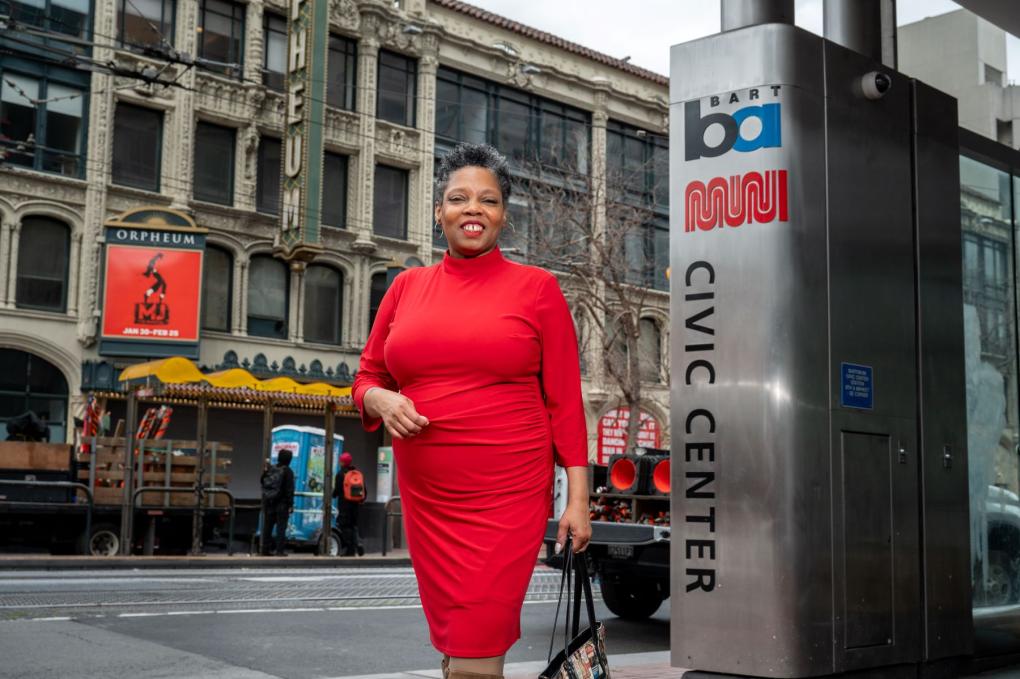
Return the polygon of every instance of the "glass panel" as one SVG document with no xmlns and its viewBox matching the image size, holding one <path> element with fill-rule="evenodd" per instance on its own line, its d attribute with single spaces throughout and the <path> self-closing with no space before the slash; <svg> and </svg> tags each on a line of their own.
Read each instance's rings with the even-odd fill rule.
<svg viewBox="0 0 1020 679">
<path fill-rule="evenodd" d="M 340 228 L 346 228 L 346 200 L 348 187 L 347 176 L 347 157 L 327 152 L 324 158 L 324 186 L 322 202 L 322 221 L 324 225 Z"/>
<path fill-rule="evenodd" d="M 342 277 L 336 270 L 323 266 L 309 266 L 305 275 L 304 337 L 305 341 L 340 344 L 340 322 Z"/>
<path fill-rule="evenodd" d="M 992 634 L 1003 634 L 1002 620 L 993 621 L 990 609 L 1020 602 L 1017 565 L 1020 561 L 1020 541 L 1015 516 L 1020 509 L 1016 444 L 1018 436 L 1014 252 L 1008 177 L 999 171 L 967 158 L 961 158 L 961 209 L 964 255 L 964 319 L 967 401 L 971 531 L 971 559 L 977 645 Z"/>
<path fill-rule="evenodd" d="M 416 60 L 380 50 L 378 72 L 377 117 L 384 120 L 407 126 L 413 126 L 415 117 L 416 72 Z"/>
<path fill-rule="evenodd" d="M 0 138 L 7 142 L 25 142 L 36 136 L 36 109 L 31 100 L 39 99 L 39 80 L 9 72 L 4 72 L 0 84 Z M 34 152 L 29 144 L 24 150 L 18 150 L 17 146 L 4 144 L 10 163 L 31 167 L 34 165 Z"/>
<path fill-rule="evenodd" d="M 639 369 L 642 380 L 652 382 L 660 382 L 661 355 L 660 332 L 658 324 L 650 319 L 640 319 L 639 328 L 638 348 L 639 362 Z"/>
<path fill-rule="evenodd" d="M 437 81 L 436 110 L 436 135 L 450 140 L 459 141 L 459 126 L 461 111 L 458 98 L 460 90 L 457 84 L 441 79 Z"/>
<path fill-rule="evenodd" d="M 670 264 L 669 251 L 669 236 L 668 221 L 665 217 L 662 222 L 655 226 L 653 235 L 654 263 L 653 279 L 650 284 L 655 290 L 669 291 L 669 281 L 666 274 Z"/>
<path fill-rule="evenodd" d="M 50 28 L 54 31 L 78 37 L 85 38 L 89 12 L 89 0 L 51 0 L 49 13 L 50 21 Z"/>
<path fill-rule="evenodd" d="M 14 20 L 35 26 L 41 28 L 45 28 L 45 19 L 46 13 L 45 8 L 46 4 L 45 0 L 14 0 L 9 3 L 9 10 L 4 11 L 5 14 L 9 13 Z"/>
<path fill-rule="evenodd" d="M 162 113 L 152 110 L 120 103 L 116 108 L 113 148 L 112 182 L 155 191 L 159 191 L 159 165 L 162 125 Z"/>
<path fill-rule="evenodd" d="M 567 120 L 566 125 L 566 138 L 565 155 L 568 164 L 567 168 L 575 171 L 583 175 L 588 175 L 588 161 L 590 157 L 588 123 L 584 120 Z"/>
<path fill-rule="evenodd" d="M 530 109 L 526 104 L 504 98 L 500 98 L 499 105 L 497 146 L 505 156 L 520 165 L 527 160 L 529 135 L 528 137 Z"/>
<path fill-rule="evenodd" d="M 169 46 L 173 43 L 174 0 L 121 0 L 118 16 L 118 27 L 120 39 L 123 44 L 138 46 L 158 46 L 165 40 Z"/>
<path fill-rule="evenodd" d="M 54 311 L 64 311 L 66 303 L 65 295 L 68 264 L 69 228 L 62 223 L 48 218 L 31 217 L 24 219 L 19 243 L 16 294 L 16 302 L 19 307 L 41 308 Z"/>
<path fill-rule="evenodd" d="M 77 177 L 80 173 L 79 163 L 81 150 L 81 138 L 84 101 L 82 91 L 56 84 L 50 83 L 47 89 L 45 149 L 43 153 L 43 170 Z"/>
<path fill-rule="evenodd" d="M 404 170 L 383 165 L 377 165 L 375 174 L 373 227 L 376 234 L 399 239 L 407 239 L 407 195 L 408 173 Z"/>
<path fill-rule="evenodd" d="M 461 140 L 472 143 L 485 143 L 489 140 L 488 129 L 488 107 L 489 97 L 486 92 L 469 88 L 464 88 L 461 93 L 462 99 L 461 106 L 463 113 L 463 127 Z"/>
<path fill-rule="evenodd" d="M 263 69 L 263 84 L 273 89 L 282 91 L 285 86 L 285 75 L 287 59 L 287 24 L 285 19 L 271 14 L 266 14 L 264 21 L 264 31 L 265 47 Z"/>
<path fill-rule="evenodd" d="M 356 43 L 352 40 L 338 36 L 330 35 L 327 71 L 327 105 L 353 111 L 355 103 L 356 70 Z"/>
<path fill-rule="evenodd" d="M 68 388 L 66 379 L 60 370 L 45 360 L 33 355 L 29 361 L 28 387 L 31 392 L 35 394 L 67 396 Z"/>
<path fill-rule="evenodd" d="M 289 277 L 287 268 L 283 262 L 267 256 L 252 257 L 249 272 L 248 313 L 248 335 L 280 338 L 285 339 L 287 335 L 287 327 L 289 288 Z"/>
<path fill-rule="evenodd" d="M 263 136 L 259 141 L 257 179 L 257 210 L 272 214 L 278 214 L 280 201 L 281 149 L 281 140 Z"/>
<path fill-rule="evenodd" d="M 531 231 L 531 200 L 524 189 L 529 187 L 522 187 L 520 193 L 511 195 L 508 207 L 508 227 L 500 234 L 500 248 L 508 256 L 521 261 L 525 260 L 529 251 L 528 247 Z M 509 225 L 513 223 L 513 229 Z"/>
<path fill-rule="evenodd" d="M 233 270 L 232 258 L 229 253 L 213 246 L 208 246 L 204 255 L 203 283 L 202 318 L 202 328 L 223 331 L 230 331 L 230 325 Z"/>
<path fill-rule="evenodd" d="M 205 0 L 203 7 L 200 53 L 203 58 L 210 60 L 238 66 L 242 65 L 241 37 L 244 30 L 244 7 L 236 4 L 219 0 Z M 228 65 L 209 67 L 229 75 L 234 73 Z"/>
<path fill-rule="evenodd" d="M 540 158 L 543 165 L 549 167 L 559 167 L 568 163 L 568 159 L 564 156 L 564 134 L 565 120 L 562 113 L 544 109 L 541 113 L 541 121 Z"/>
<path fill-rule="evenodd" d="M 0 392 L 14 391 L 19 392 L 24 392 L 28 371 L 28 360 L 29 354 L 18 350 L 4 348 L 0 348 Z M 0 417 L 4 416 L 4 412 L 0 409 Z"/>
<path fill-rule="evenodd" d="M 655 206 L 668 209 L 669 201 L 669 188 L 668 184 L 669 172 L 669 154 L 667 141 L 656 139 L 652 151 L 653 155 L 652 166 L 653 177 L 652 182 L 652 189 Z"/>
<path fill-rule="evenodd" d="M 233 188 L 235 133 L 233 129 L 207 123 L 199 122 L 196 129 L 194 185 L 194 197 L 199 200 L 228 205 L 233 204 Z"/>
</svg>

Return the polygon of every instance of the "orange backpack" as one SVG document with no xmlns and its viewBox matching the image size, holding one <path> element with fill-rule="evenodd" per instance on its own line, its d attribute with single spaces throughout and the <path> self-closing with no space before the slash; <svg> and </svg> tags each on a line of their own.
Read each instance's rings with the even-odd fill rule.
<svg viewBox="0 0 1020 679">
<path fill-rule="evenodd" d="M 343 488 L 344 498 L 347 502 L 363 503 L 366 499 L 366 494 L 364 480 L 362 473 L 356 469 L 352 469 L 344 474 Z"/>
</svg>

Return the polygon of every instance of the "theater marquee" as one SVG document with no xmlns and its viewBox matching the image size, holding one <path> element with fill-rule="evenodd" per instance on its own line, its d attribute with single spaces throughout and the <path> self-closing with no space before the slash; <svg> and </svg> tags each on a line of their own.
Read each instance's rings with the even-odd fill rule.
<svg viewBox="0 0 1020 679">
<path fill-rule="evenodd" d="M 206 231 L 198 228 L 187 215 L 163 209 L 142 209 L 127 213 L 105 223 L 105 256 L 100 354 L 154 357 L 178 355 L 197 358 L 201 315 L 202 266 Z"/>
</svg>

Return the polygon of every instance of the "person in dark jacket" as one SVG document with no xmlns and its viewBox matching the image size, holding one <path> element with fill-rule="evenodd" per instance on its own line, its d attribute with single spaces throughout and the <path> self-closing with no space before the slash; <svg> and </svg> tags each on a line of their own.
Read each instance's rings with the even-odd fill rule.
<svg viewBox="0 0 1020 679">
<path fill-rule="evenodd" d="M 364 550 L 361 545 L 357 530 L 360 503 L 347 500 L 344 494 L 344 483 L 346 474 L 356 468 L 353 463 L 353 456 L 348 452 L 343 452 L 340 457 L 341 467 L 336 476 L 332 496 L 338 500 L 338 515 L 337 524 L 340 529 L 342 556 L 364 555 Z"/>
<path fill-rule="evenodd" d="M 264 533 L 262 555 L 267 557 L 273 550 L 277 556 L 285 556 L 286 532 L 289 516 L 293 508 L 294 488 L 294 474 L 290 467 L 292 452 L 288 450 L 280 450 L 276 467 L 281 471 L 275 473 L 272 467 L 264 471 L 260 480 L 263 488 L 263 510 L 264 514 L 263 529 Z M 278 490 L 275 483 L 266 481 L 277 473 L 281 476 Z M 275 526 L 275 540 L 273 532 Z"/>
</svg>

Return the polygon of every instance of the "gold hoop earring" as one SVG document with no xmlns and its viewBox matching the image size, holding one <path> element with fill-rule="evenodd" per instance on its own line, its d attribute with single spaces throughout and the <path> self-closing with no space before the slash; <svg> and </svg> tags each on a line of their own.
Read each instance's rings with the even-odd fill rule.
<svg viewBox="0 0 1020 679">
<path fill-rule="evenodd" d="M 516 231 L 514 224 L 508 219 L 505 223 L 509 227 L 511 231 L 515 233 Z"/>
<path fill-rule="evenodd" d="M 438 237 L 441 239 L 445 238 L 445 234 L 441 226 L 437 220 L 434 225 L 434 230 L 438 231 Z"/>
</svg>

